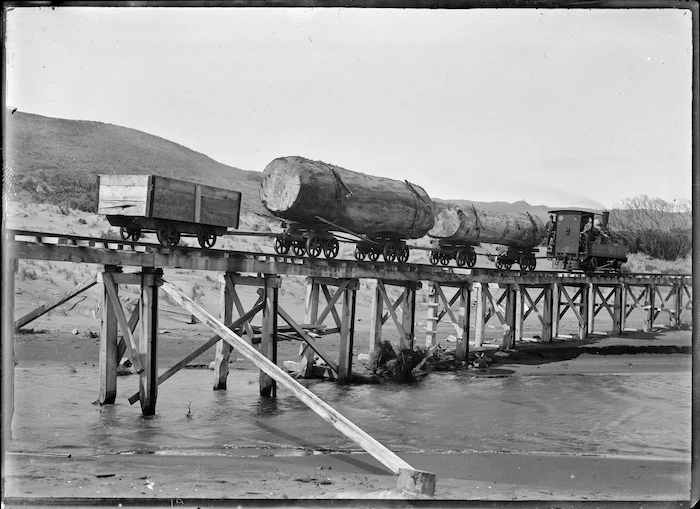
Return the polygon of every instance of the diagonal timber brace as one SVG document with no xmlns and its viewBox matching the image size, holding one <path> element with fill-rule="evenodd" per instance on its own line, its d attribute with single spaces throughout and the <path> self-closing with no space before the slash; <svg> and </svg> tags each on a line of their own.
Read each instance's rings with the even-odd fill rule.
<svg viewBox="0 0 700 509">
<path fill-rule="evenodd" d="M 428 486 L 428 495 L 433 495 L 435 480 L 435 475 L 428 472 L 420 472 L 413 468 L 407 463 L 299 383 L 232 331 L 170 283 L 164 281 L 160 289 L 166 293 L 177 303 L 211 329 L 280 385 L 291 391 L 294 395 L 321 417 L 332 425 L 347 437 L 351 439 L 399 477 L 399 481 L 414 489 L 419 488 L 415 485 Z"/>
</svg>

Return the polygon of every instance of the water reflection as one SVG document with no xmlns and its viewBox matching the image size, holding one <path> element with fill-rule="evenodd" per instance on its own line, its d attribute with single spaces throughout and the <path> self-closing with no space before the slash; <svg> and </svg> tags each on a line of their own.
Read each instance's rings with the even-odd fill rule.
<svg viewBox="0 0 700 509">
<path fill-rule="evenodd" d="M 463 372 L 432 373 L 419 383 L 408 385 L 339 385 L 331 383 L 309 383 L 309 389 L 378 440 L 396 452 L 425 451 L 532 451 L 557 453 L 646 455 L 686 459 L 690 452 L 690 373 L 670 373 L 635 375 L 521 376 L 494 378 L 473 377 Z M 79 368 L 74 373 L 42 367 L 17 371 L 15 431 L 11 450 L 94 454 L 148 452 L 239 454 L 250 447 L 298 453 L 329 450 L 353 451 L 359 448 L 283 388 L 274 399 L 259 396 L 256 370 L 233 370 L 226 391 L 211 391 L 210 371 L 184 370 L 166 382 L 159 390 L 157 415 L 143 418 L 138 404 L 131 406 L 124 400 L 138 388 L 137 378 L 120 379 L 117 405 L 93 406 L 97 391 L 97 369 Z"/>
</svg>

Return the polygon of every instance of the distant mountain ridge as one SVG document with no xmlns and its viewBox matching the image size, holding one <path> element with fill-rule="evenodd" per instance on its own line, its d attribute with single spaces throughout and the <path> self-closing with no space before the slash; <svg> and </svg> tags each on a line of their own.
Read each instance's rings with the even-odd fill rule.
<svg viewBox="0 0 700 509">
<path fill-rule="evenodd" d="M 154 174 L 242 191 L 242 211 L 269 216 L 259 198 L 261 172 L 243 170 L 220 163 L 205 155 L 160 137 L 129 128 L 93 121 L 60 119 L 6 109 L 6 127 L 5 174 L 10 173 L 12 190 L 22 199 L 70 206 L 87 210 L 96 205 L 96 174 Z M 497 212 L 514 213 L 528 212 L 547 221 L 547 206 L 533 206 L 522 200 L 515 203 L 499 202 L 483 202 L 467 200 L 443 200 L 432 198 L 437 202 L 476 207 Z"/>
</svg>

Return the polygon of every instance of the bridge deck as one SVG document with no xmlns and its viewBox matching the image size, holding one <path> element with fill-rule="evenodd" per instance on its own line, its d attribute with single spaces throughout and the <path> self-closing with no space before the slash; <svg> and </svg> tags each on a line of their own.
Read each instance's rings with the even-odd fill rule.
<svg viewBox="0 0 700 509">
<path fill-rule="evenodd" d="M 446 286 L 470 283 L 514 284 L 532 286 L 552 284 L 576 285 L 589 284 L 602 285 L 658 285 L 691 284 L 691 275 L 607 273 L 593 274 L 552 271 L 523 272 L 481 268 L 472 269 L 411 263 L 405 264 L 337 259 L 329 260 L 323 258 L 315 259 L 269 253 L 233 251 L 186 247 L 164 248 L 156 244 L 16 230 L 7 230 L 5 244 L 11 257 L 15 258 L 136 267 L 169 268 L 224 272 L 233 272 L 341 278 L 363 278 L 393 281 L 434 281 Z"/>
</svg>

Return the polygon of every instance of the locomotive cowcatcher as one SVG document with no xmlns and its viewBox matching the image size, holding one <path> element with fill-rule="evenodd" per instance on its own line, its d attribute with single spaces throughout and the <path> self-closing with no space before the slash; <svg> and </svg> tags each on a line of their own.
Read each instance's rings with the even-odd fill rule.
<svg viewBox="0 0 700 509">
<path fill-rule="evenodd" d="M 612 272 L 619 272 L 621 265 L 627 261 L 627 250 L 626 246 L 613 243 L 608 229 L 609 211 L 600 212 L 592 210 L 560 209 L 550 211 L 550 220 L 547 224 L 547 258 L 552 259 L 552 268 L 568 270 L 582 270 L 590 273 L 607 271 Z"/>
</svg>

